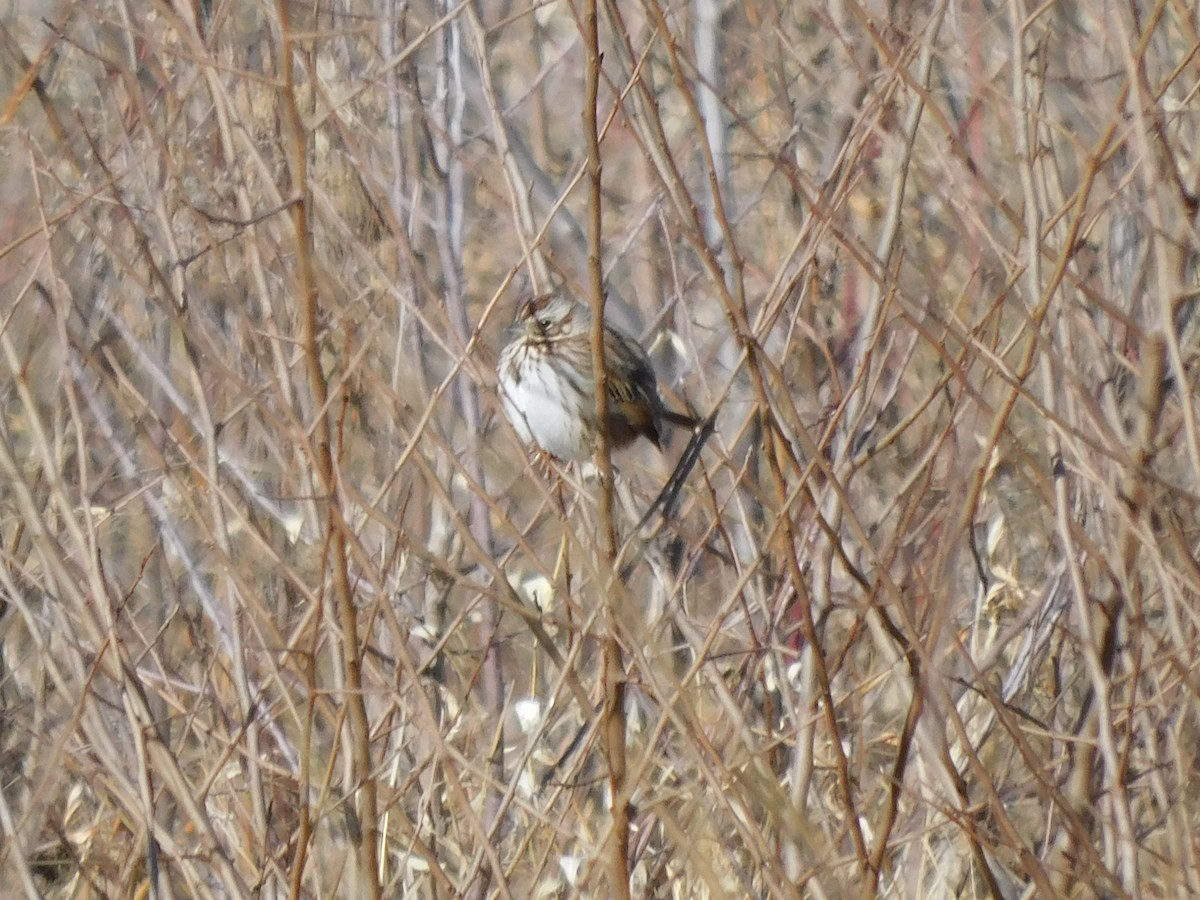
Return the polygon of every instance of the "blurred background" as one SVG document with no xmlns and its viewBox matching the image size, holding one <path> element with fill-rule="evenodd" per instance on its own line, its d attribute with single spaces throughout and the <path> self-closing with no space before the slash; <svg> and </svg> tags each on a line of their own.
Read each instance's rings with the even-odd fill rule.
<svg viewBox="0 0 1200 900">
<path fill-rule="evenodd" d="M 653 0 L 598 2 L 599 97 L 588 104 L 588 5 L 579 0 L 0 1 L 0 878 L 9 897 L 959 897 L 1200 895 L 1196 328 L 1200 16 L 1191 4 Z M 588 302 L 596 254 L 611 322 L 644 343 L 672 407 L 717 419 L 707 442 L 677 431 L 661 453 L 646 441 L 616 455 L 615 561 L 608 552 L 595 472 L 536 461 L 500 414 L 494 365 L 521 297 L 557 286 Z M 602 240 L 588 242 L 587 122 L 596 119 L 602 168 Z M 640 522 L 669 482 L 678 493 Z"/>
</svg>

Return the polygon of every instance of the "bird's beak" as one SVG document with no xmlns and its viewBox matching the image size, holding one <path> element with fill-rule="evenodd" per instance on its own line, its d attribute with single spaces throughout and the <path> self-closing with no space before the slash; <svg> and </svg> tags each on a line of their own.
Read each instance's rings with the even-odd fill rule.
<svg viewBox="0 0 1200 900">
<path fill-rule="evenodd" d="M 534 321 L 531 308 L 534 302 L 527 300 L 519 304 L 513 321 L 505 330 L 505 336 L 509 339 L 515 339 L 529 334 L 531 329 L 530 323 Z"/>
</svg>

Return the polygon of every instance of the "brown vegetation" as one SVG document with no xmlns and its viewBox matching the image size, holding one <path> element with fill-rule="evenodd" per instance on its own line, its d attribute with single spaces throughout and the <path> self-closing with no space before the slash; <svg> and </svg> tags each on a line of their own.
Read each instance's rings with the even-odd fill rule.
<svg viewBox="0 0 1200 900">
<path fill-rule="evenodd" d="M 1197 336 L 1199 15 L 1191 2 L 1051 3 L 586 2 L 47 0 L 5 6 L 0 17 L 0 536 L 0 833 L 5 895 L 60 897 L 770 897 L 1200 896 Z M 493 367 L 520 295 L 554 285 L 571 290 L 646 343 L 672 404 L 717 419 L 710 438 L 633 447 L 591 468 L 538 465 L 498 413 Z M 638 522 L 669 482 L 679 495 Z"/>
</svg>

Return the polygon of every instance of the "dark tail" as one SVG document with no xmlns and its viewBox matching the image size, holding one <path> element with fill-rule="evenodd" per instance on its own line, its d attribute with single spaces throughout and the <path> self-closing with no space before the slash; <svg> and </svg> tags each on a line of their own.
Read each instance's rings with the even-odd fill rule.
<svg viewBox="0 0 1200 900">
<path fill-rule="evenodd" d="M 665 408 L 662 413 L 663 420 L 673 425 L 688 429 L 693 430 L 700 424 L 700 420 L 694 417 L 673 411 Z"/>
</svg>

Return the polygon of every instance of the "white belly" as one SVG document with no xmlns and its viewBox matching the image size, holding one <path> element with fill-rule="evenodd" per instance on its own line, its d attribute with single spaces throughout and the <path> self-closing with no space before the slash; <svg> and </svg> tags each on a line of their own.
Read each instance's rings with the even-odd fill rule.
<svg viewBox="0 0 1200 900">
<path fill-rule="evenodd" d="M 567 410 L 562 401 L 565 392 L 557 386 L 548 385 L 544 379 L 537 377 L 541 369 L 535 368 L 517 383 L 506 383 L 501 385 L 501 398 L 505 414 L 523 441 L 537 444 L 542 450 L 563 461 L 580 460 L 592 452 L 590 434 L 594 431 L 589 424 L 594 416 L 593 410 L 581 415 Z M 584 397 L 584 403 L 591 403 L 591 397 Z"/>
</svg>

